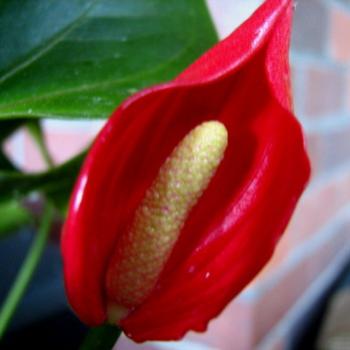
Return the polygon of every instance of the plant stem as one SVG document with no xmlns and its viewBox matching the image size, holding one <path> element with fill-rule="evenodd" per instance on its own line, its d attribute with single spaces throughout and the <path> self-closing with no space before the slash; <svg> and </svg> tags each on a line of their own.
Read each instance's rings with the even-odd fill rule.
<svg viewBox="0 0 350 350">
<path fill-rule="evenodd" d="M 40 259 L 46 243 L 50 229 L 53 216 L 53 207 L 47 203 L 38 232 L 26 257 L 6 298 L 0 311 L 0 339 L 2 338 L 15 312 L 17 307 L 27 288 Z"/>
<path fill-rule="evenodd" d="M 33 138 L 36 142 L 40 152 L 48 168 L 50 168 L 54 167 L 54 162 L 48 150 L 46 142 L 45 137 L 41 124 L 41 122 L 36 120 L 32 120 L 28 122 L 27 123 L 27 128 L 29 132 Z"/>
<path fill-rule="evenodd" d="M 80 350 L 111 350 L 115 344 L 121 334 L 121 329 L 116 326 L 108 325 L 104 325 L 99 327 L 91 328 L 86 337 L 83 343 L 80 348 Z"/>
</svg>

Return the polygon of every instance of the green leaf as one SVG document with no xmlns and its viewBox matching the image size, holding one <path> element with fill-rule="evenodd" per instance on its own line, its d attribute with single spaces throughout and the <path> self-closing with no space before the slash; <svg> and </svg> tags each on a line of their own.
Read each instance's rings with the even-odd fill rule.
<svg viewBox="0 0 350 350">
<path fill-rule="evenodd" d="M 32 218 L 30 214 L 18 201 L 14 200 L 7 201 L 0 201 L 0 239 L 6 236 L 10 233 L 15 232 L 16 230 L 24 225 L 32 222 Z"/>
<path fill-rule="evenodd" d="M 29 0 L 3 0 L 0 4 L 0 118 L 106 118 L 124 98 L 139 89 L 149 85 L 170 79 L 216 42 L 217 38 L 203 0 Z"/>
<path fill-rule="evenodd" d="M 32 192 L 39 191 L 43 193 L 48 197 L 54 201 L 56 205 L 62 209 L 66 205 L 76 178 L 85 155 L 84 152 L 65 163 L 46 172 L 31 174 L 26 174 L 14 171 L 13 172 L 0 170 L 0 188 L 1 198 L 9 200 L 13 198 L 19 199 Z"/>
</svg>

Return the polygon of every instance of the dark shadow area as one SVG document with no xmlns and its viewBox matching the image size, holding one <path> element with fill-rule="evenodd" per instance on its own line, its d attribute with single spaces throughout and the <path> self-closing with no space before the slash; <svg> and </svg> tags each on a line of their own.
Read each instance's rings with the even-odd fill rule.
<svg viewBox="0 0 350 350">
<path fill-rule="evenodd" d="M 293 339 L 290 349 L 293 350 L 317 350 L 316 344 L 327 310 L 329 304 L 333 295 L 337 292 L 344 288 L 350 288 L 350 260 L 334 283 L 330 287 L 324 294 L 307 318 L 303 323 L 298 331 L 294 333 L 299 335 Z"/>
<path fill-rule="evenodd" d="M 9 332 L 1 342 L 1 350 L 25 349 L 30 348 L 39 349 L 62 350 L 60 349 L 71 350 L 77 350 L 83 339 L 86 333 L 87 329 L 72 313 L 67 310 L 60 313 L 54 314 L 42 320 L 26 326 L 15 331 Z"/>
<path fill-rule="evenodd" d="M 87 329 L 74 315 L 70 310 L 65 297 L 63 282 L 61 257 L 58 244 L 52 242 L 47 245 L 37 270 L 9 326 L 8 331 L 0 342 L 0 350 L 32 348 L 36 349 L 78 349 Z M 11 285 L 31 244 L 34 233 L 30 229 L 25 229 L 2 240 L 0 246 L 0 303 L 4 300 Z"/>
</svg>

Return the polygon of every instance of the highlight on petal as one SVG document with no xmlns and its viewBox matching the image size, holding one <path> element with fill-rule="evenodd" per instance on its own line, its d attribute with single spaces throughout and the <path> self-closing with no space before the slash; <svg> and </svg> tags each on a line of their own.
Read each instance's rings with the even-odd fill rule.
<svg viewBox="0 0 350 350">
<path fill-rule="evenodd" d="M 309 177 L 310 169 L 300 126 L 291 111 L 288 52 L 292 11 L 292 0 L 268 0 L 235 32 L 210 50 L 172 82 L 141 91 L 125 101 L 114 113 L 96 140 L 85 162 L 74 190 L 62 240 L 66 287 L 69 301 L 80 318 L 89 325 L 97 325 L 107 321 L 107 308 L 129 337 L 137 341 L 179 339 L 189 330 L 203 331 L 211 319 L 219 314 L 226 304 L 245 287 L 269 259 L 292 213 Z M 151 264 L 145 278 L 150 278 L 146 285 L 129 292 L 124 292 L 121 283 L 134 279 L 136 283 L 142 285 L 138 276 L 144 272 L 139 266 L 144 249 L 139 247 L 143 237 L 151 235 L 142 224 L 155 217 L 155 227 L 163 227 L 158 216 L 148 214 L 150 203 L 156 203 L 155 210 L 160 210 L 168 200 L 167 195 L 157 200 L 169 162 L 184 169 L 171 154 L 181 151 L 181 140 L 186 140 L 196 128 L 213 120 L 225 127 L 228 141 L 224 156 L 216 170 L 209 174 L 200 189 L 184 207 L 184 213 L 169 234 L 171 244 L 165 244 L 159 253 L 161 257 L 154 268 Z M 123 264 L 137 266 L 135 275 L 122 268 Z M 156 246 L 152 240 L 150 244 L 152 252 Z"/>
</svg>

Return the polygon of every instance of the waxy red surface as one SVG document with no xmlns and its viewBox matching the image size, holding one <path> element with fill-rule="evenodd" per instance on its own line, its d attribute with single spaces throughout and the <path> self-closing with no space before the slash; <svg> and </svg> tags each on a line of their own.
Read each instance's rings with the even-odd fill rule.
<svg viewBox="0 0 350 350">
<path fill-rule="evenodd" d="M 97 325 L 106 321 L 106 295 L 105 276 L 108 264 L 119 238 L 133 219 L 133 214 L 166 158 L 185 135 L 197 125 L 207 120 L 218 120 L 225 124 L 229 134 L 229 143 L 224 159 L 206 191 L 190 214 L 154 290 L 143 304 L 133 309 L 120 325 L 128 336 L 136 341 L 180 339 L 188 330 L 204 331 L 209 320 L 218 315 L 228 302 L 246 286 L 268 261 L 290 218 L 309 177 L 310 169 L 300 126 L 293 115 L 288 57 L 292 12 L 292 0 L 267 0 L 240 28 L 201 57 L 173 81 L 141 91 L 128 99 L 115 111 L 97 138 L 82 168 L 73 193 L 62 239 L 66 289 L 70 303 L 80 318 L 89 325 Z"/>
</svg>

